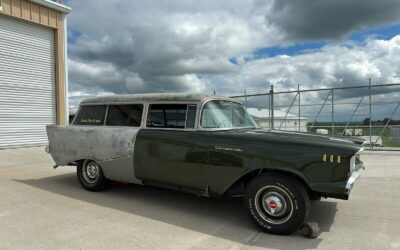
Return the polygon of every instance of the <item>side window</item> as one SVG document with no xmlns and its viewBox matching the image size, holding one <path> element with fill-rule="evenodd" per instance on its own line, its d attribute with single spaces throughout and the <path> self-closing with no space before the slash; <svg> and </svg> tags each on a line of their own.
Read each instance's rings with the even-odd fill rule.
<svg viewBox="0 0 400 250">
<path fill-rule="evenodd" d="M 193 128 L 194 124 L 196 105 L 176 104 L 152 104 L 149 108 L 149 113 L 147 119 L 147 127 L 173 128 Z M 193 111 L 193 106 L 194 108 L 194 114 Z"/>
<path fill-rule="evenodd" d="M 186 128 L 193 128 L 195 127 L 196 111 L 196 105 L 188 105 L 187 111 L 186 122 Z"/>
<path fill-rule="evenodd" d="M 106 109 L 106 105 L 84 105 L 86 106 L 81 106 L 77 115 L 74 121 L 75 126 L 76 125 L 103 125 L 104 123 Z"/>
<path fill-rule="evenodd" d="M 106 123 L 106 125 L 111 126 L 128 126 L 139 127 L 141 123 L 142 116 L 143 110 L 143 105 L 139 104 L 134 104 L 136 105 L 110 105 L 109 108 Z"/>
</svg>

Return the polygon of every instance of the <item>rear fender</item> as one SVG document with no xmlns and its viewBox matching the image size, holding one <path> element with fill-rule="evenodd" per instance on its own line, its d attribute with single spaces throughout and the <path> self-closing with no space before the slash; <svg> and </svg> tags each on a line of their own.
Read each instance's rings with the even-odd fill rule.
<svg viewBox="0 0 400 250">
<path fill-rule="evenodd" d="M 94 126 L 82 126 L 72 125 L 64 127 L 53 125 L 49 125 L 46 127 L 49 143 L 49 152 L 56 164 L 62 166 L 81 159 L 91 159 L 100 162 L 109 161 L 121 158 L 129 158 L 133 157 L 135 139 L 139 128 L 134 128 Z"/>
</svg>

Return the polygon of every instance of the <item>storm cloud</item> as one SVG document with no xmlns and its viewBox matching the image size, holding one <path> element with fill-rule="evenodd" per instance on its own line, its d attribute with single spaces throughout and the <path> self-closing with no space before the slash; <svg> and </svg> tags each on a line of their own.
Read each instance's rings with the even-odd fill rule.
<svg viewBox="0 0 400 250">
<path fill-rule="evenodd" d="M 362 44 L 353 44 L 341 39 L 345 35 L 360 29 L 394 23 L 400 19 L 398 13 L 400 2 L 387 0 L 379 1 L 313 1 L 309 0 L 295 1 L 257 1 L 247 0 L 219 1 L 208 0 L 195 2 L 185 1 L 108 1 L 104 0 L 90 1 L 77 1 L 73 0 L 68 2 L 73 10 L 68 17 L 69 29 L 69 60 L 70 106 L 73 111 L 84 96 L 120 93 L 170 92 L 203 92 L 210 93 L 214 90 L 222 94 L 239 94 L 246 88 L 256 91 L 264 91 L 271 83 L 282 89 L 295 89 L 300 82 L 303 86 L 323 86 L 333 82 L 343 84 L 350 79 L 377 77 L 397 80 L 399 70 L 395 59 L 400 56 L 398 37 L 388 41 L 371 39 Z M 329 44 L 317 50 L 304 52 L 293 56 L 280 55 L 275 57 L 254 57 L 254 52 L 261 48 L 291 45 L 304 40 L 314 41 L 322 39 L 338 39 L 333 45 Z"/>
<path fill-rule="evenodd" d="M 273 25 L 277 27 L 284 33 L 286 38 L 290 41 L 300 41 L 304 40 L 309 41 L 325 39 L 339 39 L 354 31 L 359 31 L 366 28 L 376 27 L 400 21 L 400 1 L 396 0 L 333 0 L 303 0 L 299 1 L 285 0 L 274 1 L 269 13 L 266 14 L 266 20 Z"/>
</svg>

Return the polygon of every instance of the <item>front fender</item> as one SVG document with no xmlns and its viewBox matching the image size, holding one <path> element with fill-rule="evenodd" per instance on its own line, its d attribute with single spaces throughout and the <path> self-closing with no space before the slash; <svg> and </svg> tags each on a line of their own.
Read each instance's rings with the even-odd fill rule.
<svg viewBox="0 0 400 250">
<path fill-rule="evenodd" d="M 266 169 L 274 171 L 286 172 L 296 176 L 302 180 L 312 190 L 320 192 L 326 191 L 321 184 L 330 184 L 344 181 L 348 178 L 349 168 L 349 162 L 352 155 L 359 150 L 359 146 L 352 144 L 341 144 L 337 142 L 328 143 L 319 141 L 312 143 L 307 141 L 293 140 L 289 141 L 265 139 L 258 135 L 245 135 L 237 133 L 217 133 L 210 136 L 211 143 L 210 154 L 210 161 L 209 176 L 210 190 L 217 195 L 222 195 L 234 184 L 239 180 L 254 171 L 262 171 Z"/>
</svg>

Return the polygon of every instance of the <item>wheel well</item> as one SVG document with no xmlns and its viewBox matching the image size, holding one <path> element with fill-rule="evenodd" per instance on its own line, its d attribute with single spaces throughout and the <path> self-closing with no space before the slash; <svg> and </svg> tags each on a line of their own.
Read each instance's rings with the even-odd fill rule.
<svg viewBox="0 0 400 250">
<path fill-rule="evenodd" d="M 263 168 L 265 169 L 257 169 L 250 172 L 244 175 L 239 179 L 235 182 L 227 189 L 226 194 L 230 196 L 238 196 L 242 195 L 245 191 L 248 183 L 255 177 L 263 173 L 278 174 L 282 176 L 288 176 L 295 179 L 305 187 L 308 193 L 312 192 L 306 182 L 302 178 L 295 174 L 291 172 L 273 169 Z"/>
<path fill-rule="evenodd" d="M 83 164 L 83 162 L 87 159 L 80 159 L 75 161 L 74 161 L 77 165 L 82 164 Z"/>
<path fill-rule="evenodd" d="M 96 161 L 94 160 L 89 158 L 86 158 L 82 159 L 76 160 L 72 163 L 76 163 L 76 165 L 82 164 L 86 161 L 88 160 L 91 161 Z"/>
</svg>

